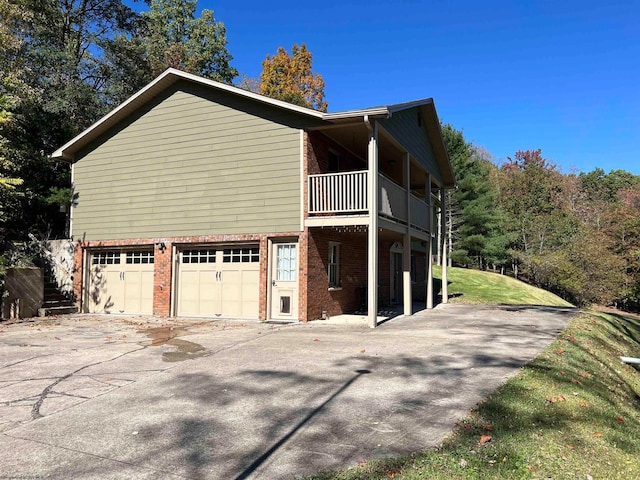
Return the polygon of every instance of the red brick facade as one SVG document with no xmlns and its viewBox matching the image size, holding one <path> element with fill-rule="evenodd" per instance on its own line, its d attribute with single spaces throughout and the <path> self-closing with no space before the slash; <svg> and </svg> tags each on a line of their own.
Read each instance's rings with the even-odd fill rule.
<svg viewBox="0 0 640 480">
<path fill-rule="evenodd" d="M 307 319 L 320 319 L 324 312 L 330 316 L 353 312 L 362 308 L 366 309 L 367 261 L 367 238 L 366 231 L 357 233 L 345 232 L 332 228 L 314 228 L 308 230 L 308 274 L 306 281 L 308 308 Z M 339 274 L 340 286 L 336 289 L 329 289 L 328 263 L 330 242 L 336 243 L 339 247 Z"/>
<path fill-rule="evenodd" d="M 82 312 L 85 296 L 83 290 L 83 284 L 85 276 L 83 270 L 83 255 L 85 251 L 119 247 L 153 247 L 154 255 L 153 314 L 163 316 L 171 315 L 172 284 L 173 264 L 172 258 L 173 246 L 180 246 L 210 244 L 230 244 L 236 242 L 255 242 L 260 244 L 260 262 L 259 319 L 264 320 L 268 319 L 267 304 L 267 295 L 269 290 L 267 284 L 269 276 L 268 267 L 268 240 L 286 239 L 304 237 L 300 232 L 288 232 L 290 233 L 264 234 L 223 235 L 183 237 L 170 237 L 158 238 L 76 242 L 75 257 L 74 291 Z M 300 298 L 299 303 L 301 316 L 303 320 L 303 308 L 306 308 L 306 299 Z M 301 257 L 303 255 L 301 246 Z"/>
</svg>

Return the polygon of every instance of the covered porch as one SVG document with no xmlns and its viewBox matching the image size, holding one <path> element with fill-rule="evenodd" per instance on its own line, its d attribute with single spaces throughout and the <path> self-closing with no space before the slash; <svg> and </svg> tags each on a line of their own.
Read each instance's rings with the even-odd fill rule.
<svg viewBox="0 0 640 480">
<path fill-rule="evenodd" d="M 433 308 L 433 289 L 432 258 L 435 250 L 444 253 L 442 223 L 435 219 L 445 208 L 445 189 L 450 187 L 453 177 L 443 144 L 435 111 L 430 111 L 426 104 L 407 107 L 398 114 L 375 117 L 364 115 L 354 119 L 341 119 L 331 126 L 313 130 L 307 133 L 304 193 L 304 226 L 310 232 L 316 229 L 347 228 L 357 229 L 366 239 L 366 305 L 367 324 L 373 328 L 380 320 L 377 315 L 381 303 L 380 298 L 389 299 L 395 308 L 401 306 L 404 315 L 412 315 L 415 293 L 425 299 L 424 308 Z M 421 244 L 425 272 L 424 291 L 417 291 L 415 285 L 416 257 L 414 247 Z M 384 244 L 394 244 L 395 251 L 386 255 Z M 446 282 L 444 282 L 444 299 L 446 302 Z M 389 276 L 389 269 L 395 269 L 393 276 Z M 405 134 L 412 129 L 411 136 Z"/>
</svg>

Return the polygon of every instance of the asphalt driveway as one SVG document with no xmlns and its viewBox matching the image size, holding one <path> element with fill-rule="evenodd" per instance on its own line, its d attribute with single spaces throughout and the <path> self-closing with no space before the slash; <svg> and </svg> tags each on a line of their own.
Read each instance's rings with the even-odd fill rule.
<svg viewBox="0 0 640 480">
<path fill-rule="evenodd" d="M 42 321 L 0 325 L 0 478 L 189 478 L 194 479 L 289 478 L 326 469 L 351 466 L 373 457 L 406 454 L 440 444 L 458 420 L 547 345 L 565 326 L 575 309 L 543 307 L 490 307 L 443 305 L 432 311 L 389 321 L 373 331 L 363 326 L 332 325 L 321 322 L 291 325 L 110 316 L 66 316 Z"/>
</svg>

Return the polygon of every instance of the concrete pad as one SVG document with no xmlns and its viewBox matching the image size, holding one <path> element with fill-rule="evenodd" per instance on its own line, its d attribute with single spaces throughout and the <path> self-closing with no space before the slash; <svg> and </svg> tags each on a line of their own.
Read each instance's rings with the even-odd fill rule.
<svg viewBox="0 0 640 480">
<path fill-rule="evenodd" d="M 543 307 L 495 307 L 446 305 L 411 316 L 392 319 L 374 330 L 360 324 L 329 324 L 317 321 L 307 324 L 275 325 L 246 322 L 159 319 L 151 317 L 67 316 L 45 326 L 26 324 L 2 325 L 0 335 L 0 426 L 3 450 L 0 460 L 0 476 L 68 478 L 289 478 L 326 469 L 351 466 L 374 457 L 407 454 L 438 445 L 458 420 L 533 357 L 562 330 L 575 310 Z"/>
</svg>

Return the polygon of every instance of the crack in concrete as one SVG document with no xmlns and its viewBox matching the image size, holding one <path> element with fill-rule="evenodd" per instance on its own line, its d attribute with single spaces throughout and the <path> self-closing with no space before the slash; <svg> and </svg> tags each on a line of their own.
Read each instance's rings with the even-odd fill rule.
<svg viewBox="0 0 640 480">
<path fill-rule="evenodd" d="M 62 377 L 60 377 L 54 382 L 43 389 L 41 393 L 37 396 L 38 400 L 34 404 L 32 408 L 31 415 L 32 420 L 36 420 L 44 416 L 39 412 L 45 400 L 52 392 L 54 387 L 71 377 L 84 370 L 91 367 L 107 363 L 119 359 L 129 354 L 148 348 L 145 346 L 142 347 L 132 350 L 126 352 L 107 360 L 100 361 L 85 365 Z"/>
<path fill-rule="evenodd" d="M 51 356 L 54 354 L 47 354 L 45 355 L 40 355 L 21 360 L 13 363 L 1 366 L 0 365 L 0 370 L 26 362 L 32 360 L 42 358 L 49 356 Z"/>
<path fill-rule="evenodd" d="M 72 394 L 64 392 L 58 391 L 51 391 L 51 395 L 52 394 L 63 396 L 66 396 L 75 398 L 86 399 L 93 398 L 91 397 L 84 396 L 82 395 Z"/>
<path fill-rule="evenodd" d="M 31 402 L 36 400 L 38 396 L 31 396 L 29 397 L 25 397 L 8 401 L 6 401 L 0 402 L 0 405 L 7 406 L 12 406 L 17 403 L 22 402 Z"/>
</svg>

